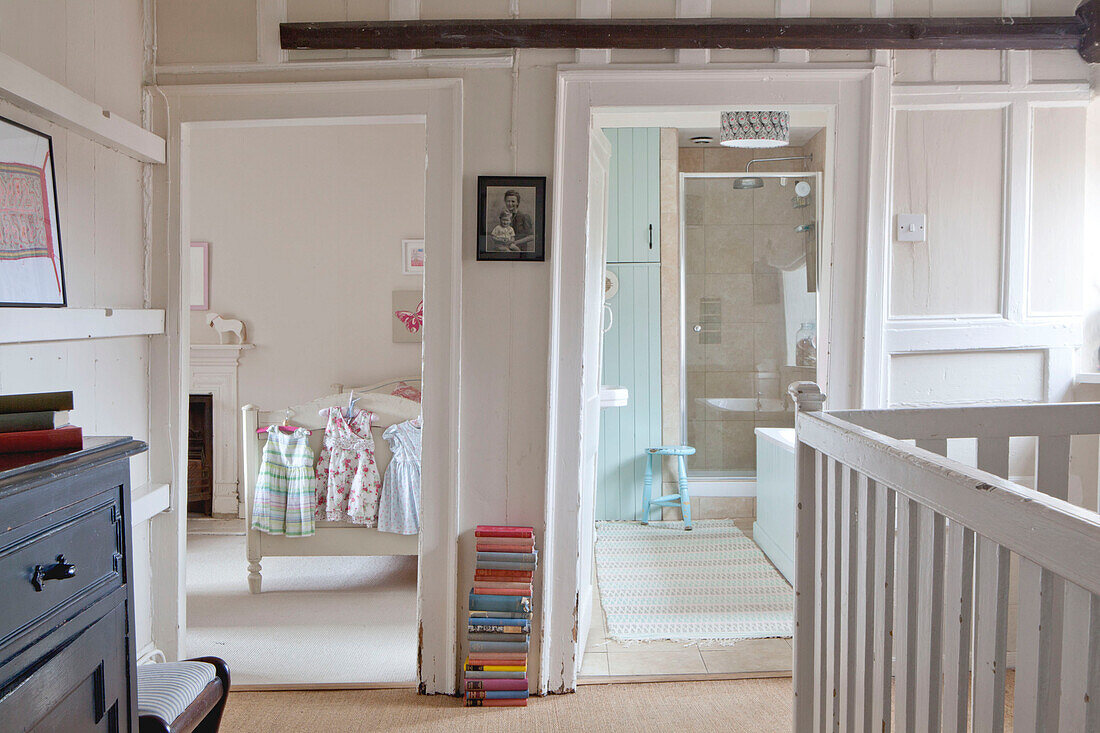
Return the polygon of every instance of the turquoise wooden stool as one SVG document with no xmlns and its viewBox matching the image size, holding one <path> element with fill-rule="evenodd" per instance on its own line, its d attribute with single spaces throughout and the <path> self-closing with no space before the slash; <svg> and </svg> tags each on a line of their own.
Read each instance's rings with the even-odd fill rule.
<svg viewBox="0 0 1100 733">
<path fill-rule="evenodd" d="M 664 506 L 678 506 L 682 513 L 686 531 L 692 530 L 691 510 L 686 468 L 685 457 L 696 453 L 696 448 L 689 446 L 660 446 L 646 449 L 647 457 L 647 462 L 644 480 L 642 525 L 648 525 L 651 505 Z M 660 456 L 676 456 L 678 464 L 678 482 L 679 494 L 662 496 L 657 499 L 651 499 L 655 455 L 658 462 L 658 472 L 660 468 Z"/>
</svg>

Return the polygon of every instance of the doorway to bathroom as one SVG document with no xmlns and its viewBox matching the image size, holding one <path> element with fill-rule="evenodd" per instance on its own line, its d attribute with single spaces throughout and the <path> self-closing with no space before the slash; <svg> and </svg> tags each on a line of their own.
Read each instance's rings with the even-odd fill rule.
<svg viewBox="0 0 1100 733">
<path fill-rule="evenodd" d="M 793 543 L 793 504 L 794 409 L 785 391 L 790 382 L 817 379 L 818 291 L 827 286 L 828 273 L 822 271 L 826 206 L 823 185 L 832 154 L 828 115 L 820 110 L 792 109 L 788 144 L 773 151 L 720 147 L 717 110 L 684 111 L 678 119 L 669 114 L 658 127 L 605 127 L 601 132 L 609 150 L 601 384 L 605 385 L 596 472 L 592 609 L 580 674 L 584 682 L 662 678 L 789 675 L 790 671 L 793 597 L 787 533 Z"/>
</svg>

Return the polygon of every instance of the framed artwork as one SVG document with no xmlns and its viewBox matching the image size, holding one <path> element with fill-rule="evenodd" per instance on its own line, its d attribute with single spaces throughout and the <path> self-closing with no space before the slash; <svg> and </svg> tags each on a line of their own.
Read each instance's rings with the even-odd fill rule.
<svg viewBox="0 0 1100 733">
<path fill-rule="evenodd" d="M 191 242 L 190 247 L 190 310 L 195 311 L 205 311 L 209 309 L 209 242 Z"/>
<path fill-rule="evenodd" d="M 425 259 L 424 240 L 403 240 L 402 245 L 403 265 L 402 270 L 403 274 L 410 275 L 424 275 Z"/>
<path fill-rule="evenodd" d="M 393 343 L 421 343 L 423 339 L 423 292 L 419 290 L 394 290 L 392 294 L 392 311 L 393 321 L 392 336 Z"/>
<path fill-rule="evenodd" d="M 47 135 L 4 118 L 0 118 L 0 306 L 61 307 L 67 305 L 51 136 Z"/>
<path fill-rule="evenodd" d="M 478 225 L 477 260 L 545 261 L 545 177 L 493 176 L 478 176 Z"/>
</svg>

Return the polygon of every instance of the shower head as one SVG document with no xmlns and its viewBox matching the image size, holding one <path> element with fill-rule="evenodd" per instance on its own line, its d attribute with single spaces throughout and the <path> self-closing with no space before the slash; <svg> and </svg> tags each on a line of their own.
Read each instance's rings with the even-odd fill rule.
<svg viewBox="0 0 1100 733">
<path fill-rule="evenodd" d="M 733 182 L 732 187 L 736 190 L 758 189 L 763 187 L 764 183 L 762 178 L 752 177 L 740 177 L 734 179 Z"/>
</svg>

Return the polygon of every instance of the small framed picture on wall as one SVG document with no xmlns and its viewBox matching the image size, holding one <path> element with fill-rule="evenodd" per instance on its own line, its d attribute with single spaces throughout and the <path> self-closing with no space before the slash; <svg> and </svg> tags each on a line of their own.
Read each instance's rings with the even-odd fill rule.
<svg viewBox="0 0 1100 733">
<path fill-rule="evenodd" d="M 50 136 L 0 117 L 0 306 L 64 307 L 67 303 L 59 224 L 59 217 L 54 173 L 52 140 Z"/>
<path fill-rule="evenodd" d="M 402 247 L 403 263 L 402 272 L 406 275 L 417 275 L 424 276 L 425 258 L 424 240 L 402 240 Z"/>
<path fill-rule="evenodd" d="M 545 177 L 493 176 L 478 176 L 478 230 L 477 261 L 501 260 L 506 261 L 545 261 Z"/>
</svg>

